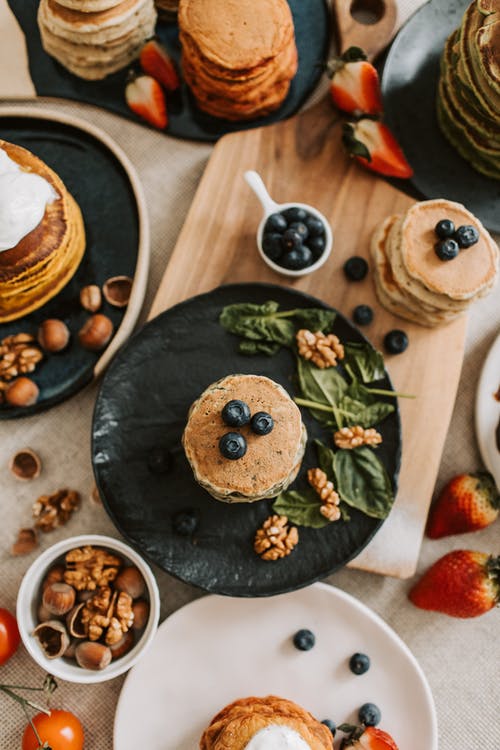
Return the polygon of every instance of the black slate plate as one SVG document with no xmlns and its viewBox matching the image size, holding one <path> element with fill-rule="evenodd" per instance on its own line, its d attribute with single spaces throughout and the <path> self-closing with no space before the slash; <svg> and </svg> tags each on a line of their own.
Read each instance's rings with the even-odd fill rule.
<svg viewBox="0 0 500 750">
<path fill-rule="evenodd" d="M 270 564 L 258 559 L 251 546 L 256 529 L 270 513 L 271 501 L 230 505 L 215 500 L 196 484 L 180 443 L 190 405 L 209 384 L 230 373 L 255 373 L 271 377 L 292 393 L 295 364 L 290 352 L 284 350 L 273 357 L 262 356 L 246 357 L 237 353 L 238 338 L 226 332 L 217 321 L 223 306 L 237 302 L 263 303 L 273 298 L 285 309 L 327 305 L 305 294 L 279 286 L 263 284 L 238 284 L 221 287 L 175 306 L 146 325 L 117 355 L 103 381 L 94 412 L 92 454 L 95 477 L 109 515 L 126 539 L 160 567 L 184 581 L 214 593 L 236 596 L 267 596 L 297 589 L 324 577 L 359 553 L 382 523 L 353 509 L 350 523 L 340 521 L 319 530 L 301 529 L 299 547 L 288 557 Z M 384 439 L 378 452 L 395 486 L 399 467 L 401 438 L 399 412 L 395 412 L 379 425 Z M 192 540 L 173 533 L 172 518 L 176 511 L 194 507 L 201 517 L 198 530 Z M 151 473 L 147 459 L 158 445 L 170 451 L 174 461 L 171 470 L 163 474 Z M 333 329 L 342 340 L 363 341 L 367 340 L 339 313 Z M 303 416 L 310 437 L 331 440 L 331 435 L 304 411 Z M 315 466 L 316 456 L 310 439 L 299 482 L 307 467 Z M 387 375 L 380 387 L 393 388 Z"/>
<path fill-rule="evenodd" d="M 322 72 L 322 64 L 326 61 L 329 47 L 330 27 L 330 18 L 326 0 L 289 0 L 294 20 L 299 61 L 299 69 L 291 85 L 289 94 L 281 107 L 269 116 L 248 122 L 235 123 L 206 115 L 197 108 L 185 84 L 180 92 L 168 97 L 168 106 L 170 121 L 166 133 L 180 138 L 207 141 L 215 141 L 226 133 L 253 128 L 288 118 L 300 109 L 319 82 Z M 74 76 L 45 52 L 42 47 L 36 17 L 39 0 L 7 0 L 26 37 L 31 77 L 38 95 L 63 97 L 93 104 L 107 109 L 133 120 L 142 122 L 127 107 L 124 97 L 127 69 L 107 77 L 104 81 L 90 82 Z M 173 23 L 158 22 L 156 32 L 178 64 L 180 58 L 180 48 L 177 25 Z"/>
<path fill-rule="evenodd" d="M 386 122 L 395 134 L 415 172 L 411 181 L 421 197 L 429 199 L 442 197 L 462 203 L 492 231 L 500 231 L 500 182 L 484 176 L 471 167 L 447 141 L 438 127 L 435 105 L 440 60 L 447 37 L 460 25 L 463 14 L 469 4 L 469 0 L 432 0 L 413 15 L 396 37 L 385 62 L 382 79 L 382 88 Z"/>
<path fill-rule="evenodd" d="M 38 385 L 40 393 L 37 403 L 31 407 L 19 408 L 0 405 L 0 420 L 24 416 L 44 410 L 74 394 L 91 380 L 100 355 L 83 349 L 78 343 L 76 335 L 89 315 L 79 304 L 79 290 L 88 283 L 102 285 L 110 276 L 123 275 L 134 276 L 138 255 L 139 223 L 136 199 L 126 172 L 116 156 L 99 140 L 83 130 L 61 122 L 28 116 L 1 116 L 0 121 L 0 138 L 13 142 L 30 150 L 48 164 L 61 178 L 80 206 L 84 219 L 87 241 L 85 254 L 74 277 L 58 295 L 38 310 L 16 321 L 0 324 L 0 339 L 17 332 L 36 333 L 41 322 L 48 318 L 59 318 L 65 321 L 72 335 L 68 348 L 61 353 L 47 356 L 30 376 Z M 109 316 L 117 330 L 126 312 L 104 303 L 101 312 Z"/>
</svg>

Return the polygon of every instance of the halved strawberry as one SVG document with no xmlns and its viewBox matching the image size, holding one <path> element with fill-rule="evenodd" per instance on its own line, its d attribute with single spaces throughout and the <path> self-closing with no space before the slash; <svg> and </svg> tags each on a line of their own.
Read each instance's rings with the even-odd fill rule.
<svg viewBox="0 0 500 750">
<path fill-rule="evenodd" d="M 157 80 L 168 91 L 176 91 L 180 86 L 180 80 L 175 65 L 164 46 L 157 40 L 153 38 L 147 42 L 143 47 L 140 54 L 139 60 L 143 71 Z"/>
<path fill-rule="evenodd" d="M 488 472 L 478 472 L 471 474 L 463 474 L 453 477 L 445 486 L 430 511 L 426 532 L 427 536 L 434 539 L 449 535 L 470 532 L 484 528 L 494 522 L 499 517 L 500 497 L 493 478 Z"/>
<path fill-rule="evenodd" d="M 334 58 L 327 63 L 327 72 L 332 79 L 330 91 L 333 102 L 342 111 L 352 114 L 370 114 L 374 115 L 382 113 L 382 103 L 378 73 L 372 64 L 368 62 L 365 53 L 358 47 L 351 47 L 340 57 Z"/>
<path fill-rule="evenodd" d="M 398 750 L 398 747 L 392 737 L 386 732 L 376 727 L 369 726 L 367 727 L 362 726 L 358 727 L 348 724 L 341 724 L 338 729 L 349 734 L 343 739 L 340 746 L 341 750 L 345 748 L 352 748 L 355 750 Z"/>
<path fill-rule="evenodd" d="M 398 143 L 388 127 L 378 120 L 369 118 L 364 118 L 354 123 L 344 123 L 342 140 L 347 150 L 353 156 L 365 167 L 375 172 L 388 176 L 403 178 L 410 178 L 413 174 L 413 170 L 407 161 Z"/>
<path fill-rule="evenodd" d="M 140 75 L 130 79 L 126 86 L 125 97 L 129 108 L 139 116 L 158 129 L 164 129 L 168 122 L 165 95 L 159 83 L 153 77 L 146 75 Z"/>
</svg>

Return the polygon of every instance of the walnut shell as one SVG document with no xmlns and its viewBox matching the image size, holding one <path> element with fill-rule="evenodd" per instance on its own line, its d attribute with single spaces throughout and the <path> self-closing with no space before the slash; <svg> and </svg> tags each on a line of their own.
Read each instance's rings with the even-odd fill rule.
<svg viewBox="0 0 500 750">
<path fill-rule="evenodd" d="M 32 634 L 38 641 L 45 655 L 49 659 L 55 659 L 64 654 L 70 643 L 70 640 L 64 624 L 56 620 L 50 620 L 40 624 L 34 629 Z"/>
</svg>

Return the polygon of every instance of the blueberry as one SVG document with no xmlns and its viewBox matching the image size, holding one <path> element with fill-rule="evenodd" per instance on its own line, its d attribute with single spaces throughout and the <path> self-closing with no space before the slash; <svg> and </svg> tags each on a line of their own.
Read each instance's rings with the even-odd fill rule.
<svg viewBox="0 0 500 750">
<path fill-rule="evenodd" d="M 219 448 L 222 455 L 226 458 L 232 460 L 236 460 L 244 456 L 247 450 L 247 444 L 243 435 L 235 432 L 229 432 L 222 436 L 219 442 Z"/>
<path fill-rule="evenodd" d="M 460 248 L 468 248 L 475 244 L 479 241 L 479 233 L 475 227 L 469 225 L 465 225 L 457 228 L 454 234 L 454 238 L 458 244 Z"/>
<path fill-rule="evenodd" d="M 374 314 L 372 309 L 370 306 L 363 304 L 356 306 L 353 312 L 353 319 L 355 323 L 361 326 L 368 325 L 373 321 Z"/>
<path fill-rule="evenodd" d="M 287 226 L 287 221 L 284 216 L 280 213 L 275 213 L 270 215 L 266 221 L 264 228 L 264 233 L 278 233 L 282 234 L 286 230 Z"/>
<path fill-rule="evenodd" d="M 304 222 L 308 230 L 310 237 L 317 237 L 325 235 L 325 229 L 322 221 L 314 216 L 309 215 Z"/>
<path fill-rule="evenodd" d="M 251 428 L 254 433 L 258 435 L 265 435 L 269 434 L 272 430 L 274 426 L 274 421 L 271 415 L 266 412 L 261 411 L 254 414 L 251 420 Z"/>
<path fill-rule="evenodd" d="M 183 511 L 180 511 L 175 514 L 173 518 L 173 528 L 176 533 L 182 536 L 190 536 L 195 532 L 199 521 L 197 512 L 193 510 L 187 510 Z"/>
<path fill-rule="evenodd" d="M 452 238 L 448 238 L 440 241 L 435 245 L 435 252 L 439 259 L 445 261 L 451 260 L 457 257 L 459 253 L 460 248 L 456 240 Z"/>
<path fill-rule="evenodd" d="M 453 236 L 455 230 L 455 226 L 452 220 L 447 219 L 443 219 L 437 223 L 434 230 L 436 235 L 441 239 L 446 239 Z"/>
<path fill-rule="evenodd" d="M 282 235 L 275 233 L 267 233 L 263 235 L 262 242 L 262 249 L 265 255 L 274 261 L 278 260 L 283 253 Z"/>
<path fill-rule="evenodd" d="M 295 647 L 299 650 L 304 651 L 309 651 L 314 647 L 315 643 L 315 635 L 310 630 L 306 629 L 302 629 L 297 631 L 293 637 L 293 643 Z"/>
<path fill-rule="evenodd" d="M 280 265 L 286 268 L 296 270 L 300 270 L 307 267 L 313 263 L 313 256 L 311 251 L 306 245 L 301 245 L 301 246 L 292 250 L 284 255 L 280 260 Z"/>
<path fill-rule="evenodd" d="M 344 265 L 344 272 L 347 278 L 352 281 L 360 281 L 364 279 L 368 272 L 368 266 L 367 262 L 364 258 L 357 256 L 353 256 L 347 260 Z"/>
<path fill-rule="evenodd" d="M 155 446 L 149 453 L 147 461 L 148 468 L 152 474 L 162 474 L 166 473 L 170 470 L 172 462 L 170 454 L 168 450 L 162 446 Z"/>
<path fill-rule="evenodd" d="M 333 737 L 335 737 L 336 731 L 336 725 L 333 721 L 329 719 L 321 720 L 321 724 L 325 725 L 330 731 Z"/>
<path fill-rule="evenodd" d="M 381 717 L 381 711 L 375 704 L 371 703 L 364 703 L 360 708 L 358 714 L 359 721 L 366 726 L 376 726 L 380 723 Z"/>
<path fill-rule="evenodd" d="M 366 655 L 362 653 L 354 653 L 351 657 L 349 661 L 349 665 L 350 669 L 353 673 L 357 675 L 361 675 L 365 673 L 369 670 L 370 666 L 370 658 Z"/>
<path fill-rule="evenodd" d="M 288 208 L 281 212 L 284 217 L 289 224 L 293 222 L 303 222 L 307 219 L 308 213 L 302 208 L 297 206 L 293 206 Z"/>
<path fill-rule="evenodd" d="M 283 247 L 287 250 L 292 250 L 297 248 L 301 246 L 302 242 L 302 238 L 298 232 L 293 229 L 287 229 L 283 235 L 282 241 Z"/>
<path fill-rule="evenodd" d="M 249 423 L 251 418 L 251 413 L 247 404 L 240 400 L 235 399 L 226 403 L 222 410 L 221 415 L 224 422 L 226 425 L 234 427 L 241 427 Z"/>
<path fill-rule="evenodd" d="M 387 352 L 393 354 L 399 354 L 403 352 L 407 349 L 409 342 L 407 334 L 403 330 L 394 329 L 387 333 L 384 339 L 384 345 Z"/>
<path fill-rule="evenodd" d="M 326 245 L 326 240 L 324 236 L 318 236 L 314 237 L 310 237 L 307 241 L 307 245 L 310 249 L 315 260 L 319 259 L 323 253 L 325 249 Z"/>
<path fill-rule="evenodd" d="M 305 223 L 301 222 L 294 222 L 289 225 L 289 229 L 294 231 L 298 233 L 303 241 L 305 241 L 309 235 L 308 229 Z"/>
</svg>

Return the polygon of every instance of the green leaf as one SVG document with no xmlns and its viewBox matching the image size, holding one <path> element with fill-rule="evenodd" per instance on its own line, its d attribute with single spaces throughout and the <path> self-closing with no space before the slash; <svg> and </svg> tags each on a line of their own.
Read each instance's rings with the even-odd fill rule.
<svg viewBox="0 0 500 750">
<path fill-rule="evenodd" d="M 385 378 L 385 371 L 384 360 L 382 354 L 368 344 L 358 343 L 347 343 L 344 347 L 345 356 L 341 363 L 348 368 L 365 383 L 367 383 Z"/>
<path fill-rule="evenodd" d="M 281 349 L 280 344 L 268 341 L 259 341 L 244 339 L 240 342 L 238 350 L 241 354 L 248 355 L 253 355 L 261 353 L 271 356 L 277 353 Z"/>
<path fill-rule="evenodd" d="M 269 301 L 261 305 L 247 303 L 235 304 L 227 306 L 223 309 L 219 319 L 221 325 L 230 332 L 252 340 L 262 340 L 290 347 L 293 343 L 295 338 L 295 328 L 288 313 L 278 313 L 278 302 Z"/>
<path fill-rule="evenodd" d="M 379 423 L 395 410 L 394 405 L 385 402 L 372 400 L 372 403 L 365 403 L 351 398 L 347 395 L 340 400 L 339 406 L 343 411 L 349 412 L 352 416 L 343 413 L 343 419 L 346 426 L 353 426 L 358 425 L 364 428 L 369 428 Z"/>
<path fill-rule="evenodd" d="M 341 55 L 341 59 L 346 62 L 355 62 L 360 61 L 367 60 L 367 56 L 365 52 L 359 47 L 355 46 L 351 46 Z"/>
<path fill-rule="evenodd" d="M 330 523 L 320 512 L 322 502 L 317 493 L 311 488 L 307 488 L 301 491 L 293 490 L 281 492 L 273 504 L 273 512 L 280 515 L 285 515 L 290 522 L 298 525 L 313 528 L 322 528 L 326 526 Z"/>
<path fill-rule="evenodd" d="M 335 453 L 334 467 L 336 482 L 336 488 L 342 500 L 353 507 L 372 517 L 382 519 L 387 516 L 392 506 L 394 499 L 391 483 L 383 464 L 373 451 L 365 445 L 352 450 L 340 450 Z"/>
<path fill-rule="evenodd" d="M 319 369 L 311 362 L 298 357 L 298 377 L 302 396 L 307 399 L 335 409 L 345 393 L 348 387 L 347 383 L 335 368 Z M 322 424 L 330 427 L 341 426 L 334 414 L 312 409 L 310 411 L 313 417 Z"/>
<path fill-rule="evenodd" d="M 299 309 L 295 311 L 295 318 L 299 321 L 301 325 L 313 332 L 320 331 L 324 333 L 330 333 L 335 320 L 336 314 L 333 310 L 322 309 L 318 308 L 310 308 L 308 309 Z"/>
<path fill-rule="evenodd" d="M 319 467 L 325 472 L 329 480 L 335 482 L 334 464 L 335 456 L 334 451 L 320 441 L 315 438 L 314 443 L 318 458 Z"/>
</svg>

